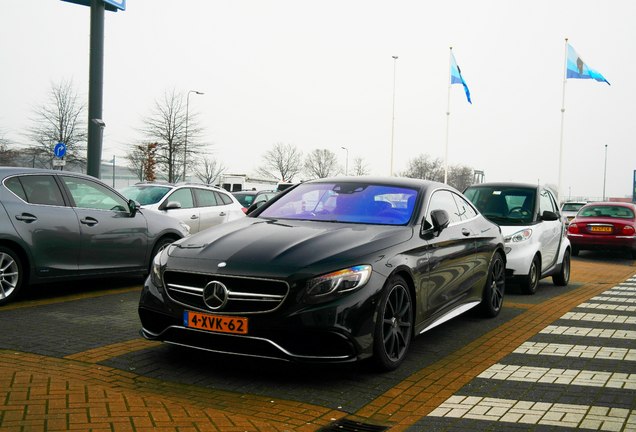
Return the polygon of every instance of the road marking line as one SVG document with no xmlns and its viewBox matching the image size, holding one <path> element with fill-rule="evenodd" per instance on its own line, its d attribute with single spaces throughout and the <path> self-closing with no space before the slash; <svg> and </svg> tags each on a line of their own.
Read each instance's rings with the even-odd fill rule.
<svg viewBox="0 0 636 432">
<path fill-rule="evenodd" d="M 536 367 L 513 365 L 509 365 L 497 363 L 478 375 L 478 378 L 537 383 L 543 383 L 600 387 L 635 390 L 636 388 L 636 374 L 618 373 L 584 370 Z"/>
<path fill-rule="evenodd" d="M 636 339 L 636 331 L 611 329 L 589 328 L 581 327 L 557 326 L 550 325 L 538 333 L 545 334 L 573 336 L 606 338 L 621 339 L 628 339 L 632 340 Z"/>
<path fill-rule="evenodd" d="M 617 305 L 613 304 L 595 303 L 585 302 L 587 303 L 582 303 L 577 307 L 581 308 L 592 309 L 606 310 L 628 312 L 636 312 L 636 306 Z"/>
<path fill-rule="evenodd" d="M 631 410 L 594 406 L 550 403 L 504 399 L 466 396 L 452 396 L 429 414 L 429 416 L 439 417 L 460 418 L 515 423 L 541 425 L 551 425 L 575 428 L 593 429 L 607 431 L 630 430 L 636 425 L 636 410 Z"/>
<path fill-rule="evenodd" d="M 557 356 L 568 357 L 602 359 L 631 361 L 636 361 L 636 349 L 632 349 L 612 347 L 593 346 L 534 342 L 524 342 L 517 348 L 513 352 L 517 354 Z"/>
<path fill-rule="evenodd" d="M 612 288 L 614 290 L 626 292 L 636 292 L 636 286 L 626 286 L 622 284 L 619 284 Z"/>
<path fill-rule="evenodd" d="M 565 320 L 570 320 L 587 321 L 608 323 L 627 324 L 636 324 L 636 316 L 615 315 L 603 314 L 598 314 L 578 312 L 568 312 L 559 318 Z"/>
</svg>

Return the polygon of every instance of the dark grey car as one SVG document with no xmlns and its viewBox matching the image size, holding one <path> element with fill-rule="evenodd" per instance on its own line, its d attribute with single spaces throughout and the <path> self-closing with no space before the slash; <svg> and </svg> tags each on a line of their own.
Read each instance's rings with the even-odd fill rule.
<svg viewBox="0 0 636 432">
<path fill-rule="evenodd" d="M 151 212 L 141 212 L 134 201 L 130 201 L 108 186 L 91 176 L 70 172 L 24 168 L 0 167 L 0 305 L 10 301 L 27 285 L 45 282 L 110 275 L 145 274 L 155 253 L 164 245 L 188 235 L 187 226 L 172 218 Z"/>
</svg>

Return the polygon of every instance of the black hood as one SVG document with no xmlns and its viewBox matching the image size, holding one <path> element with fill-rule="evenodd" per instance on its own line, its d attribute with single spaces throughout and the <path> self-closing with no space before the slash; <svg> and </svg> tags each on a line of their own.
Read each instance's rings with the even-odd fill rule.
<svg viewBox="0 0 636 432">
<path fill-rule="evenodd" d="M 175 247 L 170 248 L 170 266 L 174 270 L 180 267 L 180 260 L 187 259 L 187 267 L 193 270 L 196 265 L 198 271 L 231 274 L 237 272 L 274 277 L 284 274 L 289 275 L 311 267 L 310 273 L 336 270 L 350 265 L 365 264 L 373 264 L 373 262 L 359 262 L 361 257 L 367 257 L 375 262 L 382 259 L 381 251 L 410 239 L 414 230 L 409 226 L 364 225 L 360 224 L 289 220 L 273 220 L 254 218 L 244 218 L 206 230 L 175 243 Z M 200 260 L 197 266 L 194 260 Z"/>
</svg>

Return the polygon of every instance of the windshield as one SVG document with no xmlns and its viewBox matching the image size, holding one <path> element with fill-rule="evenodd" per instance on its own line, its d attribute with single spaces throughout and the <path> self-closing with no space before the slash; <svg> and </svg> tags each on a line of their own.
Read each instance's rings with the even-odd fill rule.
<svg viewBox="0 0 636 432">
<path fill-rule="evenodd" d="M 498 224 L 502 224 L 519 225 L 532 223 L 535 212 L 536 190 L 533 188 L 498 186 L 468 187 L 464 194 L 479 210 L 485 217 Z"/>
<path fill-rule="evenodd" d="M 249 207 L 252 203 L 256 195 L 255 193 L 243 194 L 235 193 L 234 196 L 240 204 L 244 207 Z"/>
<path fill-rule="evenodd" d="M 577 216 L 580 217 L 604 217 L 626 219 L 633 219 L 635 215 L 633 211 L 627 207 L 619 206 L 610 206 L 606 205 L 600 206 L 589 206 L 582 208 Z"/>
<path fill-rule="evenodd" d="M 417 196 L 417 191 L 409 188 L 376 184 L 343 182 L 344 183 L 305 183 L 298 186 L 262 212 L 258 217 L 282 219 L 291 219 L 354 223 L 392 225 L 404 225 L 408 223 L 413 213 Z"/>
<path fill-rule="evenodd" d="M 586 204 L 584 203 L 564 203 L 562 209 L 562 211 L 576 212 L 582 207 Z"/>
<path fill-rule="evenodd" d="M 135 185 L 124 188 L 120 191 L 126 198 L 135 200 L 141 205 L 150 205 L 158 203 L 171 189 L 169 186 L 146 185 Z"/>
</svg>

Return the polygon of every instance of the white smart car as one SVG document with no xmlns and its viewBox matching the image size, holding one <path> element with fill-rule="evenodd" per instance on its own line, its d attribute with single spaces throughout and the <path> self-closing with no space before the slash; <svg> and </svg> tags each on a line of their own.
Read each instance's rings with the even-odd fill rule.
<svg viewBox="0 0 636 432">
<path fill-rule="evenodd" d="M 554 194 L 549 188 L 531 184 L 513 183 L 486 183 L 469 186 L 463 193 L 472 202 L 485 217 L 500 226 L 505 239 L 506 265 L 506 276 L 519 282 L 524 292 L 528 294 L 535 294 L 540 279 L 551 276 L 555 285 L 564 286 L 569 283 L 571 248 Z"/>
</svg>

